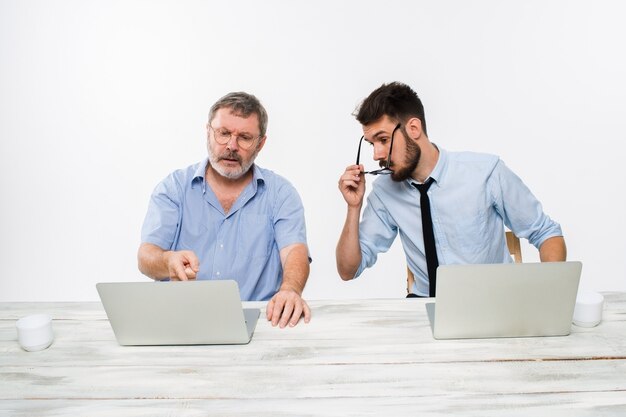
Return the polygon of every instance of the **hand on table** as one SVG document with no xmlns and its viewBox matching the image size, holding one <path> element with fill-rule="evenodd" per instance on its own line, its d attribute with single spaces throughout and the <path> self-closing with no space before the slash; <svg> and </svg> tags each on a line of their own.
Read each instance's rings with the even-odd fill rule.
<svg viewBox="0 0 626 417">
<path fill-rule="evenodd" d="M 281 289 L 276 293 L 268 303 L 266 311 L 267 320 L 272 322 L 272 326 L 278 325 L 281 329 L 289 325 L 291 328 L 297 324 L 302 316 L 304 316 L 304 322 L 307 323 L 310 321 L 311 313 L 309 306 L 302 298 L 298 292 L 290 289 Z"/>
</svg>

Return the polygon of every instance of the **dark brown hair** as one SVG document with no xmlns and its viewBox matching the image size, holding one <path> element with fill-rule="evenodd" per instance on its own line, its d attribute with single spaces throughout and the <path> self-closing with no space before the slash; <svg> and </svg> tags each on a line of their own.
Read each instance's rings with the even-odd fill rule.
<svg viewBox="0 0 626 417">
<path fill-rule="evenodd" d="M 416 92 L 411 89 L 408 85 L 398 82 L 393 82 L 383 85 L 372 92 L 361 104 L 357 109 L 354 114 L 357 120 L 363 125 L 367 125 L 376 121 L 385 115 L 402 123 L 413 117 L 420 119 L 423 132 L 427 135 L 426 124 L 424 110 L 422 103 Z"/>
</svg>

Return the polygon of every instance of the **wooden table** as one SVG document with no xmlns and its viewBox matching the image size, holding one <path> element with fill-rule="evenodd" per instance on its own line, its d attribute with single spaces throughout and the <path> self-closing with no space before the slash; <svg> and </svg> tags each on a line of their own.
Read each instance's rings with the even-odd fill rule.
<svg viewBox="0 0 626 417">
<path fill-rule="evenodd" d="M 0 416 L 367 416 L 464 415 L 487 416 L 626 416 L 626 293 L 606 293 L 603 323 L 594 328 L 572 327 L 572 335 L 564 337 L 439 341 L 433 339 L 423 299 L 312 301 L 313 320 L 290 329 L 272 328 L 262 317 L 250 344 L 227 346 L 119 347 L 100 303 L 0 303 Z M 42 312 L 52 314 L 56 341 L 46 351 L 23 352 L 16 341 L 15 320 L 21 316 Z M 245 303 L 264 307 L 266 303 Z"/>
</svg>

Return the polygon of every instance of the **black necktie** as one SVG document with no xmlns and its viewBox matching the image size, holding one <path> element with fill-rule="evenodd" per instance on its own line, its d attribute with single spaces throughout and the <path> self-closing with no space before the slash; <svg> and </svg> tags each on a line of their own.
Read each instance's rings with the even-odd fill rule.
<svg viewBox="0 0 626 417">
<path fill-rule="evenodd" d="M 427 192 L 433 181 L 431 177 L 423 184 L 412 183 L 420 191 L 421 220 L 422 220 L 423 235 L 427 267 L 429 282 L 429 297 L 435 297 L 436 289 L 436 271 L 438 264 L 433 227 L 429 199 Z"/>
</svg>

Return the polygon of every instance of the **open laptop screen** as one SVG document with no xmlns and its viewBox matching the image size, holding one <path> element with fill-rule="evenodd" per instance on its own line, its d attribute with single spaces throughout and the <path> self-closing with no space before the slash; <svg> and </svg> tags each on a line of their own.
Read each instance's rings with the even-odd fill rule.
<svg viewBox="0 0 626 417">
<path fill-rule="evenodd" d="M 101 283 L 97 284 L 97 289 L 118 342 L 122 345 L 179 345 L 202 344 L 237 344 L 249 342 L 260 313 L 259 309 L 243 310 L 236 281 L 230 280 L 206 281 L 168 282 L 133 282 Z"/>
<path fill-rule="evenodd" d="M 582 265 L 580 262 L 544 262 L 544 263 L 457 265 L 439 266 L 437 274 L 437 289 L 434 310 L 433 334 L 436 339 L 547 336 L 568 335 L 571 330 L 571 324 Z"/>
</svg>

